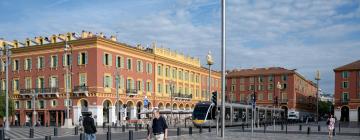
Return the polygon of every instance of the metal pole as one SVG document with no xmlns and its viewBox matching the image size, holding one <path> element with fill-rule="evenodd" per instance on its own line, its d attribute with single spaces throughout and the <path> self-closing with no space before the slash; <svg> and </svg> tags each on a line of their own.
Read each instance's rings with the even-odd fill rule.
<svg viewBox="0 0 360 140">
<path fill-rule="evenodd" d="M 170 124 L 173 120 L 173 92 L 174 92 L 172 84 L 174 83 L 171 83 L 170 86 L 171 90 L 170 88 L 171 91 L 170 92 L 171 96 L 170 94 L 171 98 L 171 117 Z"/>
<path fill-rule="evenodd" d="M 318 125 L 319 111 L 319 101 L 318 97 L 319 93 L 319 79 L 316 79 L 317 83 L 317 87 L 316 98 L 316 107 L 317 105 L 316 110 L 316 122 Z"/>
<path fill-rule="evenodd" d="M 221 91 L 222 97 L 222 101 L 221 99 L 222 105 L 222 126 L 221 137 L 224 138 L 225 126 L 225 73 L 226 65 L 225 60 L 226 56 L 225 50 L 226 52 L 226 38 L 225 34 L 226 30 L 225 25 L 225 6 L 226 0 L 222 0 L 222 11 L 221 9 L 222 13 L 221 18 L 222 19 L 221 26 L 221 32 L 222 36 L 221 38 L 222 48 L 221 53 L 222 51 L 222 76 L 222 93 Z"/>
<path fill-rule="evenodd" d="M 116 126 L 120 125 L 118 124 L 121 123 L 120 113 L 119 110 L 120 110 L 119 105 L 119 94 L 118 90 L 119 86 L 119 80 L 120 76 L 119 78 L 118 68 L 116 71 L 116 94 L 117 102 L 116 106 L 117 120 Z"/>
<path fill-rule="evenodd" d="M 9 123 L 9 119 L 8 121 L 9 115 L 9 69 L 10 55 L 11 51 L 9 50 L 9 46 L 5 46 L 6 52 L 6 62 L 5 66 L 6 70 L 6 95 L 5 93 L 6 99 L 6 110 L 5 119 L 6 117 L 5 124 L 5 130 L 10 130 Z"/>
<path fill-rule="evenodd" d="M 211 103 L 211 95 L 210 97 L 211 93 L 211 64 L 209 64 L 209 72 L 208 85 L 208 94 L 209 100 Z"/>
<path fill-rule="evenodd" d="M 33 102 L 33 122 L 32 120 L 33 124 L 32 126 L 35 127 L 36 125 L 36 101 L 35 97 L 36 99 L 35 95 L 36 93 L 36 89 L 33 95 L 33 100 L 32 98 Z"/>
</svg>

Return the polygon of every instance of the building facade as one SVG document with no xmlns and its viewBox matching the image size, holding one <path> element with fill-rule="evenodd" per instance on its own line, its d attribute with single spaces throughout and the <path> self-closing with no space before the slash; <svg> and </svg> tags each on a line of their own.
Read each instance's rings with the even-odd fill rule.
<svg viewBox="0 0 360 140">
<path fill-rule="evenodd" d="M 288 110 L 293 110 L 312 113 L 316 113 L 316 92 L 317 88 L 314 83 L 306 79 L 301 75 L 294 70 L 290 70 L 278 67 L 272 67 L 268 68 L 259 68 L 247 69 L 233 70 L 228 72 L 226 78 L 226 82 L 227 86 L 226 91 L 227 102 L 235 102 L 245 104 L 250 104 L 252 95 L 255 93 L 256 99 L 256 104 L 260 106 L 269 107 L 274 107 L 285 109 L 286 115 Z"/>
<path fill-rule="evenodd" d="M 24 125 L 31 122 L 38 121 L 43 125 L 62 126 L 67 115 L 67 104 L 70 109 L 69 115 L 74 124 L 79 124 L 79 120 L 82 111 L 88 110 L 92 112 L 98 125 L 105 123 L 114 123 L 118 120 L 137 120 L 145 116 L 137 114 L 145 109 L 144 104 L 145 97 L 149 102 L 148 108 L 157 107 L 161 109 L 190 110 L 200 101 L 209 100 L 209 95 L 207 91 L 207 83 L 208 69 L 201 66 L 199 59 L 187 56 L 168 49 L 157 47 L 155 43 L 149 48 L 145 48 L 140 45 L 132 46 L 117 42 L 116 38 L 112 36 L 108 38 L 101 34 L 95 35 L 90 32 L 83 31 L 78 37 L 73 33 L 54 35 L 46 38 L 38 37 L 33 40 L 28 39 L 23 43 L 16 41 L 6 43 L 11 45 L 11 63 L 9 67 L 9 93 L 14 102 L 16 112 L 10 121 L 12 125 Z M 211 88 L 220 92 L 220 73 L 213 70 Z M 3 56 L 1 63 L 0 80 L 1 90 L 5 90 L 5 60 Z M 35 103 L 36 117 L 33 116 L 34 105 L 33 98 L 37 99 Z M 67 101 L 67 93 L 71 101 Z M 118 103 L 121 108 L 116 108 Z M 123 113 L 117 114 L 118 110 Z"/>
<path fill-rule="evenodd" d="M 356 121 L 360 122 L 360 60 L 344 65 L 334 69 L 335 75 L 335 96 L 334 94 L 335 102 L 335 116 L 339 118 L 339 116 L 341 121 Z"/>
</svg>

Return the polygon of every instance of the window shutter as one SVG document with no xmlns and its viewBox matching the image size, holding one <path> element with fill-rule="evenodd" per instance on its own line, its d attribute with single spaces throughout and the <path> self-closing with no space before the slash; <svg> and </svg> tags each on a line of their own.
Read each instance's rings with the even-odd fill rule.
<svg viewBox="0 0 360 140">
<path fill-rule="evenodd" d="M 107 78 L 109 79 L 109 85 L 111 89 L 113 86 L 113 82 L 111 81 L 113 81 L 112 77 Z"/>
<path fill-rule="evenodd" d="M 66 66 L 66 54 L 63 54 L 62 60 L 63 66 Z"/>
<path fill-rule="evenodd" d="M 88 53 L 86 51 L 85 56 L 85 64 L 88 64 Z"/>
<path fill-rule="evenodd" d="M 54 62 L 54 66 L 57 67 L 58 65 L 58 56 L 56 54 Z"/>
<path fill-rule="evenodd" d="M 118 63 L 119 65 L 118 58 L 120 57 L 117 56 L 115 60 L 116 65 L 114 66 L 119 67 Z"/>
<path fill-rule="evenodd" d="M 52 88 L 53 87 L 52 80 L 51 81 L 52 77 L 49 77 L 49 84 L 50 86 L 48 87 Z"/>
<path fill-rule="evenodd" d="M 103 64 L 106 65 L 106 56 L 104 52 L 103 55 Z"/>
<path fill-rule="evenodd" d="M 120 67 L 123 68 L 124 68 L 124 58 L 122 57 L 120 57 Z"/>
<path fill-rule="evenodd" d="M 142 91 L 146 91 L 144 87 L 145 83 L 145 81 L 142 81 L 141 85 L 141 89 Z"/>
<path fill-rule="evenodd" d="M 29 68 L 30 71 L 32 68 L 32 59 L 30 59 L 29 64 L 30 67 Z"/>
<path fill-rule="evenodd" d="M 69 55 L 69 58 L 70 62 L 69 60 L 70 64 L 69 64 L 71 67 L 72 63 L 72 55 Z"/>
<path fill-rule="evenodd" d="M 78 53 L 78 58 L 77 56 L 78 60 L 77 58 L 78 64 L 79 65 L 81 65 L 81 53 Z"/>
<path fill-rule="evenodd" d="M 112 54 L 109 54 L 109 59 L 108 57 L 109 62 L 109 66 L 112 66 Z"/>
<path fill-rule="evenodd" d="M 103 86 L 105 89 L 106 85 L 106 76 L 104 76 L 103 79 Z"/>
<path fill-rule="evenodd" d="M 124 77 L 121 76 L 120 79 L 120 86 L 123 90 L 124 88 Z"/>
</svg>

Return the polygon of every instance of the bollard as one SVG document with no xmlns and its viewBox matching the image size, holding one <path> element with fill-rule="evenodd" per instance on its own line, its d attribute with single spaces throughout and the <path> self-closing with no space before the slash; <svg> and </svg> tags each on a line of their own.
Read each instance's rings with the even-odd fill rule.
<svg viewBox="0 0 360 140">
<path fill-rule="evenodd" d="M 30 131 L 29 138 L 34 138 L 34 129 L 32 128 L 30 128 Z"/>
<path fill-rule="evenodd" d="M 0 140 L 4 140 L 5 138 L 5 131 L 2 129 L 0 129 Z"/>
<path fill-rule="evenodd" d="M 266 133 L 266 125 L 264 125 L 264 133 Z"/>
<path fill-rule="evenodd" d="M 122 125 L 122 132 L 125 132 L 125 127 L 126 126 Z"/>
<path fill-rule="evenodd" d="M 281 125 L 281 130 L 284 130 L 284 127 L 282 122 Z"/>
<path fill-rule="evenodd" d="M 109 130 L 107 133 L 107 140 L 111 140 L 111 132 Z"/>
<path fill-rule="evenodd" d="M 51 140 L 51 136 L 45 136 L 45 140 Z"/>
<path fill-rule="evenodd" d="M 192 127 L 189 127 L 189 135 L 192 135 Z"/>
<path fill-rule="evenodd" d="M 58 128 L 56 127 L 54 127 L 54 136 L 58 136 Z"/>
<path fill-rule="evenodd" d="M 302 131 L 302 125 L 299 125 L 299 131 Z"/>
<path fill-rule="evenodd" d="M 211 127 L 209 127 L 208 130 L 208 132 L 211 132 Z"/>
<path fill-rule="evenodd" d="M 134 139 L 133 136 L 133 130 L 130 130 L 129 133 L 129 140 L 133 140 Z"/>
<path fill-rule="evenodd" d="M 244 133 L 244 124 L 242 124 L 242 129 Z"/>
<path fill-rule="evenodd" d="M 80 140 L 85 140 L 85 137 L 84 133 L 81 133 L 80 136 Z"/>
<path fill-rule="evenodd" d="M 75 135 L 78 135 L 78 131 L 79 127 L 77 125 L 75 128 Z"/>
<path fill-rule="evenodd" d="M 138 131 L 138 125 L 139 124 L 135 123 L 135 131 Z"/>
<path fill-rule="evenodd" d="M 106 124 L 107 123 L 103 122 L 103 128 L 105 128 Z"/>
<path fill-rule="evenodd" d="M 339 121 L 339 134 L 341 130 L 341 126 Z"/>
<path fill-rule="evenodd" d="M 181 134 L 181 132 L 179 131 L 181 131 L 179 127 L 177 129 L 177 136 L 180 136 Z"/>
<path fill-rule="evenodd" d="M 319 124 L 318 126 L 318 132 L 322 131 L 321 130 L 321 128 Z"/>
<path fill-rule="evenodd" d="M 247 124 L 247 128 L 249 128 L 249 124 L 247 122 L 246 126 Z"/>
<path fill-rule="evenodd" d="M 129 129 L 129 124 L 126 124 L 126 129 Z"/>
<path fill-rule="evenodd" d="M 310 132 L 310 127 L 308 126 L 307 133 L 309 136 Z"/>
<path fill-rule="evenodd" d="M 199 131 L 200 135 L 202 132 L 202 126 L 200 126 Z"/>
<path fill-rule="evenodd" d="M 111 132 L 111 126 L 109 124 L 108 128 L 108 132 Z"/>
<path fill-rule="evenodd" d="M 186 118 L 185 121 L 185 127 L 186 129 L 187 120 Z"/>
<path fill-rule="evenodd" d="M 287 133 L 287 129 L 288 131 L 287 126 L 287 122 L 285 128 L 286 126 L 286 135 Z"/>
<path fill-rule="evenodd" d="M 335 129 L 333 129 L 333 136 L 337 135 L 336 134 Z"/>
</svg>

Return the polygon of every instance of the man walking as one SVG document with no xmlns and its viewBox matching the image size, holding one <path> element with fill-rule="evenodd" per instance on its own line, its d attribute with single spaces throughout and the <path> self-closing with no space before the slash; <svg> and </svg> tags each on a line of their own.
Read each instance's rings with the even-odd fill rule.
<svg viewBox="0 0 360 140">
<path fill-rule="evenodd" d="M 156 107 L 153 111 L 154 119 L 153 117 L 152 124 L 152 132 L 154 136 L 154 140 L 162 140 L 167 139 L 168 131 L 168 127 L 166 123 L 166 121 L 163 116 L 160 116 L 159 111 Z M 147 138 L 149 140 L 150 140 L 151 132 L 150 132 Z"/>
<path fill-rule="evenodd" d="M 90 111 L 88 112 L 84 112 L 82 113 L 84 117 L 83 118 L 83 126 L 85 134 L 85 140 L 96 140 L 96 133 L 97 131 L 95 125 L 94 120 L 91 116 L 92 113 Z"/>
</svg>

